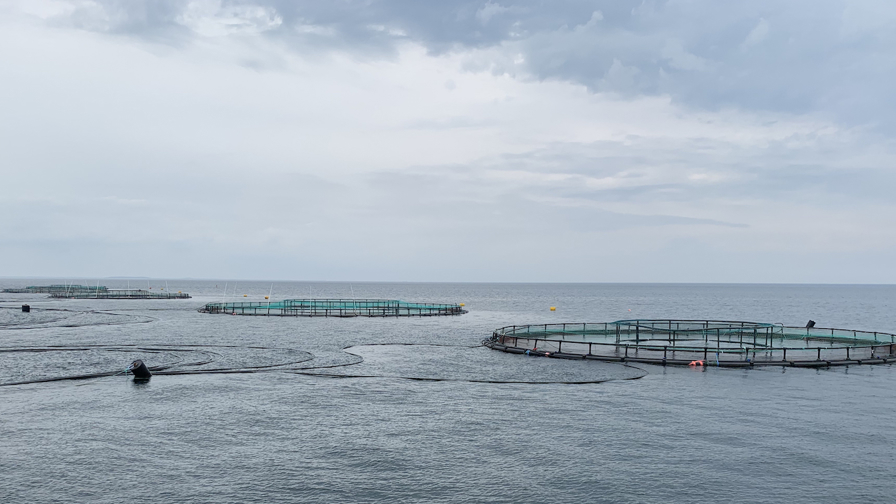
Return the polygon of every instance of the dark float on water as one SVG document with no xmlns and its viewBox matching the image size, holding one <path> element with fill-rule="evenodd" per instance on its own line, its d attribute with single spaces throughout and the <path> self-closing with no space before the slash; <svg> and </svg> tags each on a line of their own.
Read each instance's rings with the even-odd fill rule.
<svg viewBox="0 0 896 504">
<path fill-rule="evenodd" d="M 142 360 L 137 359 L 128 366 L 127 371 L 134 375 L 134 381 L 144 381 L 148 380 L 153 376 Z"/>
</svg>

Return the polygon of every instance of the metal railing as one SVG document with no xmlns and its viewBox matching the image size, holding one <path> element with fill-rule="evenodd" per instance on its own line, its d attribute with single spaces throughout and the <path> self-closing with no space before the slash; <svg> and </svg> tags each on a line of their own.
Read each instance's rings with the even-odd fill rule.
<svg viewBox="0 0 896 504">
<path fill-rule="evenodd" d="M 460 305 L 452 304 L 420 303 L 411 303 L 395 300 L 369 299 L 290 299 L 282 301 L 217 303 L 210 303 L 200 308 L 200 312 L 207 313 L 241 315 L 274 316 L 339 317 L 394 317 L 459 315 L 467 312 Z"/>
<path fill-rule="evenodd" d="M 76 299 L 191 299 L 190 294 L 179 292 L 152 292 L 140 289 L 98 289 L 86 291 L 81 290 L 66 292 L 52 292 L 49 297 L 53 298 Z"/>
<path fill-rule="evenodd" d="M 631 320 L 602 323 L 573 323 L 509 326 L 495 330 L 486 345 L 499 350 L 548 356 L 682 365 L 698 362 L 702 365 L 737 366 L 770 365 L 821 366 L 888 362 L 896 358 L 896 334 L 832 328 L 805 328 L 753 322 L 752 321 L 674 320 Z"/>
</svg>

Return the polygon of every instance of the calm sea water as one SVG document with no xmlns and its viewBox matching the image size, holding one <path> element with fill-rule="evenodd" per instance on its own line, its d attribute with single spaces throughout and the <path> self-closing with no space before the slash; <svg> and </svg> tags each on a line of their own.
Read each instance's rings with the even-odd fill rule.
<svg viewBox="0 0 896 504">
<path fill-rule="evenodd" d="M 400 284 L 274 283 L 273 299 L 313 296 L 392 298 L 425 302 L 463 302 L 471 312 L 463 316 L 414 319 L 327 319 L 240 317 L 197 313 L 202 304 L 223 299 L 225 282 L 169 281 L 169 288 L 193 294 L 187 301 L 50 300 L 44 295 L 0 294 L 0 384 L 120 370 L 133 359 L 199 374 L 157 376 L 141 385 L 123 376 L 0 387 L 0 502 L 681 502 L 697 500 L 735 502 L 834 502 L 891 499 L 890 481 L 896 470 L 896 439 L 890 432 L 896 410 L 896 370 L 890 365 L 824 369 L 689 369 L 529 358 L 492 351 L 478 345 L 495 327 L 527 323 L 605 321 L 639 317 L 733 319 L 803 325 L 811 317 L 821 326 L 896 332 L 896 286 Z M 227 282 L 228 300 L 260 300 L 272 290 L 271 282 Z M 0 287 L 54 283 L 54 280 L 0 280 Z M 18 311 L 24 301 L 35 307 L 30 315 Z M 259 371 L 236 375 L 217 372 L 236 369 Z M 109 280 L 108 287 L 125 287 L 125 281 Z M 563 381 L 594 381 L 570 386 Z M 166 285 L 150 281 L 154 291 Z"/>
</svg>

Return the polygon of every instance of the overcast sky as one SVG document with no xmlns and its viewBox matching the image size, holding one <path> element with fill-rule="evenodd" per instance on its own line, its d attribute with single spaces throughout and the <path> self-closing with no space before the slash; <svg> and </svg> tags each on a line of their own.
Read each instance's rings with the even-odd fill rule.
<svg viewBox="0 0 896 504">
<path fill-rule="evenodd" d="M 0 276 L 223 278 L 295 280 L 896 283 L 896 5 L 891 1 L 452 1 L 286 1 L 0 0 Z"/>
</svg>

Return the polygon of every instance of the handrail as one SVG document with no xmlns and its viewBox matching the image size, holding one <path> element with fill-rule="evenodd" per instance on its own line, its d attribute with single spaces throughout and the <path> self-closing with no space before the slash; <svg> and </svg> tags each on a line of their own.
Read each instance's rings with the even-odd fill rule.
<svg viewBox="0 0 896 504">
<path fill-rule="evenodd" d="M 639 324 L 648 320 L 592 323 L 560 323 L 504 326 L 493 331 L 492 341 L 500 338 L 537 339 L 547 342 L 585 343 L 602 346 L 633 347 L 646 350 L 666 347 L 677 352 L 681 351 L 710 349 L 733 353 L 768 351 L 824 351 L 847 348 L 866 348 L 893 345 L 896 352 L 896 334 L 886 332 L 817 327 L 810 328 L 740 321 L 660 319 L 650 319 L 649 322 L 666 324 L 687 323 L 711 324 L 704 328 L 693 327 L 667 328 Z M 697 335 L 705 341 L 704 346 L 679 344 L 693 341 Z M 782 342 L 806 341 L 804 346 L 788 346 Z M 814 341 L 828 342 L 826 346 L 808 344 Z M 672 345 L 659 345 L 656 341 L 670 341 Z M 781 340 L 781 346 L 775 346 Z"/>
</svg>

